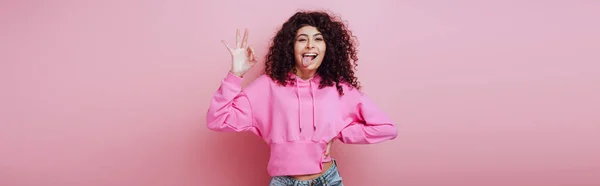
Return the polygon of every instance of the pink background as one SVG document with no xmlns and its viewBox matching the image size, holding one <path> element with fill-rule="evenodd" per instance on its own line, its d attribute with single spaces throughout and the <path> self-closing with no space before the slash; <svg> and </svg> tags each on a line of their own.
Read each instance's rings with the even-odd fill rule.
<svg viewBox="0 0 600 186">
<path fill-rule="evenodd" d="M 0 186 L 184 186 L 215 185 L 267 185 L 269 178 L 266 172 L 268 148 L 260 139 L 250 134 L 218 133 L 207 130 L 204 121 L 209 100 L 230 66 L 228 53 L 219 40 L 235 41 L 235 28 L 249 28 L 250 40 L 263 60 L 267 43 L 279 25 L 297 9 L 329 9 L 343 16 L 360 40 L 359 74 L 366 91 L 399 125 L 399 139 L 368 146 L 334 144 L 333 155 L 340 163 L 340 170 L 348 186 L 377 185 L 436 186 L 600 186 L 600 18 L 600 1 L 465 1 L 402 1 L 388 0 L 350 1 L 340 0 L 318 1 L 190 1 L 182 0 L 156 1 L 5 1 L 0 2 L 0 125 Z"/>
</svg>

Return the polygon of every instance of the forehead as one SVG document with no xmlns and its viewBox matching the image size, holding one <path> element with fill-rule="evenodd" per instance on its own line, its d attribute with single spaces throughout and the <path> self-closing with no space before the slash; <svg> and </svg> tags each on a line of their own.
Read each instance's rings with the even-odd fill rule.
<svg viewBox="0 0 600 186">
<path fill-rule="evenodd" d="M 304 26 L 299 29 L 298 30 L 296 35 L 298 36 L 301 35 L 307 35 L 311 36 L 316 34 L 320 34 L 320 33 L 316 27 L 312 26 Z"/>
</svg>

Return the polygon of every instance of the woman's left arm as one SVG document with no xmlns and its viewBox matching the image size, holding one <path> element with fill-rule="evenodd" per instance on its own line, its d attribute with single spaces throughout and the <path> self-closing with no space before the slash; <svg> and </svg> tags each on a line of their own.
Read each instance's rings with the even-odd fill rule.
<svg viewBox="0 0 600 186">
<path fill-rule="evenodd" d="M 387 140 L 391 140 L 396 138 L 398 134 L 398 128 L 386 113 L 385 113 L 368 97 L 364 93 L 358 92 L 358 101 L 355 108 L 352 110 L 352 122 L 343 129 L 340 132 L 337 137 L 341 142 L 348 144 L 370 144 L 379 143 Z"/>
</svg>

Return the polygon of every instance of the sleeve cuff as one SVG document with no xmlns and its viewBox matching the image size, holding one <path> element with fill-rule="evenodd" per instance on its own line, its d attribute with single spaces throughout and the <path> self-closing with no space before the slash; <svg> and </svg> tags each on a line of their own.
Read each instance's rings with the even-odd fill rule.
<svg viewBox="0 0 600 186">
<path fill-rule="evenodd" d="M 228 72 L 226 77 L 225 77 L 224 81 L 227 82 L 235 84 L 241 84 L 243 80 L 244 79 L 235 75 L 231 72 Z"/>
</svg>

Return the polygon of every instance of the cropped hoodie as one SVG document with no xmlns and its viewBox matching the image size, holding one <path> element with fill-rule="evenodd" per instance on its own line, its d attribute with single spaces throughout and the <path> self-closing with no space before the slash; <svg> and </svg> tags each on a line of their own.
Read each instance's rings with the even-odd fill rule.
<svg viewBox="0 0 600 186">
<path fill-rule="evenodd" d="M 282 86 L 278 84 L 266 75 L 262 75 L 242 89 L 242 78 L 236 76 L 229 72 L 213 96 L 206 117 L 207 126 L 210 130 L 226 132 L 252 132 L 264 140 L 270 148 L 270 157 L 267 167 L 267 172 L 271 176 L 315 174 L 322 171 L 324 162 L 332 161 L 330 156 L 325 157 L 327 143 L 333 139 L 337 139 L 343 143 L 350 144 L 372 144 L 397 138 L 398 129 L 392 120 L 370 99 L 363 93 L 347 84 L 343 84 L 344 95 L 340 97 L 335 86 L 318 88 L 320 78 L 316 76 L 308 80 L 304 80 L 290 73 L 295 79 L 296 83 L 292 85 Z"/>
</svg>

